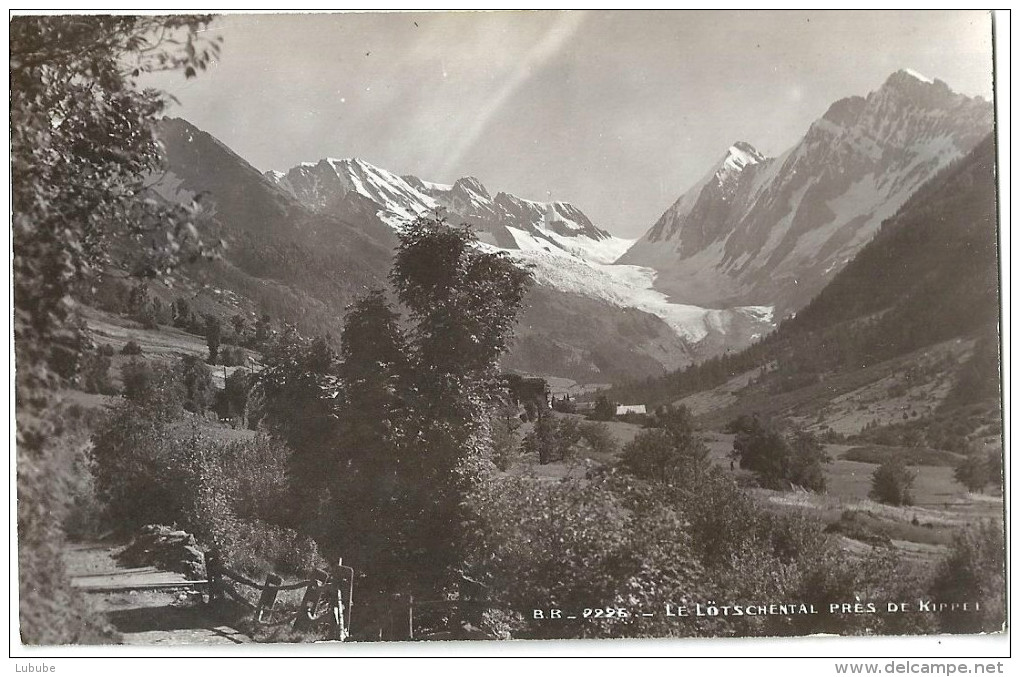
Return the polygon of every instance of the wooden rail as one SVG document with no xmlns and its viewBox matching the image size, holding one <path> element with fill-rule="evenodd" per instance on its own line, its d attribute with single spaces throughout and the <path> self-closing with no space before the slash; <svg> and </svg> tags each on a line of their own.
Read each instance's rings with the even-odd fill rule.
<svg viewBox="0 0 1020 677">
<path fill-rule="evenodd" d="M 267 574 L 265 582 L 259 583 L 227 567 L 216 550 L 204 553 L 208 580 L 208 598 L 210 604 L 229 598 L 252 611 L 254 623 L 265 626 L 276 626 L 290 624 L 297 630 L 308 630 L 322 623 L 329 623 L 331 639 L 343 641 L 349 637 L 353 599 L 354 570 L 339 560 L 332 573 L 317 568 L 308 579 L 286 582 L 274 573 Z M 282 614 L 275 609 L 279 592 L 305 589 L 298 610 Z M 234 583 L 260 591 L 257 603 L 253 603 L 235 588 Z"/>
</svg>

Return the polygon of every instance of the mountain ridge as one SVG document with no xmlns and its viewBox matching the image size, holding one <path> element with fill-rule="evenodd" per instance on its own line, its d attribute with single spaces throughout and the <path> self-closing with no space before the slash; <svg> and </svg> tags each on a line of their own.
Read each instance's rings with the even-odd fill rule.
<svg viewBox="0 0 1020 677">
<path fill-rule="evenodd" d="M 853 255 L 921 184 L 954 160 L 968 153 L 992 127 L 992 108 L 989 102 L 955 93 L 942 80 L 925 81 L 903 70 L 891 74 L 881 87 L 866 96 L 850 96 L 834 102 L 822 117 L 811 124 L 801 140 L 781 155 L 717 176 L 726 158 L 680 197 L 618 262 L 649 266 L 659 273 L 655 287 L 679 301 L 710 306 L 774 304 L 780 316 L 801 308 Z"/>
</svg>

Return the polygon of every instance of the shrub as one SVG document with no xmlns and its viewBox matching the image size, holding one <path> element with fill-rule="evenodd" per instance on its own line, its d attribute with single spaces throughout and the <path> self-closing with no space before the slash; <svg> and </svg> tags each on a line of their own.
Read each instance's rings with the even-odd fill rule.
<svg viewBox="0 0 1020 677">
<path fill-rule="evenodd" d="M 582 438 L 590 447 L 594 453 L 603 455 L 614 454 L 619 450 L 619 444 L 605 423 L 597 422 L 585 422 L 580 425 L 580 434 Z"/>
<path fill-rule="evenodd" d="M 107 357 L 111 357 L 115 355 L 115 350 L 112 345 L 108 344 L 104 344 L 98 347 L 98 354 Z"/>
<path fill-rule="evenodd" d="M 168 420 L 179 416 L 183 405 L 185 393 L 177 374 L 171 367 L 158 363 L 149 363 L 133 359 L 122 367 L 123 394 L 126 398 L 145 410 L 145 413 L 159 420 Z"/>
<path fill-rule="evenodd" d="M 155 418 L 144 408 L 135 404 L 130 404 L 115 413 L 94 435 L 91 462 L 97 494 L 106 505 L 113 523 L 120 529 L 128 530 L 150 523 L 184 523 L 188 506 L 196 499 L 195 460 L 184 445 L 177 444 L 171 437 L 166 422 Z"/>
<path fill-rule="evenodd" d="M 505 472 L 516 464 L 520 456 L 520 442 L 517 435 L 517 431 L 520 426 L 520 421 L 514 416 L 507 415 L 493 417 L 491 442 L 492 450 L 492 460 L 498 469 Z"/>
<path fill-rule="evenodd" d="M 566 398 L 560 399 L 558 400 L 554 398 L 552 405 L 553 410 L 559 412 L 559 413 L 572 414 L 576 413 L 576 406 L 575 402 Z"/>
<path fill-rule="evenodd" d="M 930 593 L 934 602 L 958 603 L 967 602 L 980 604 L 982 609 L 965 611 L 947 609 L 939 615 L 943 632 L 956 633 L 1001 632 L 1005 618 L 1005 554 L 1002 524 L 987 520 L 978 526 L 965 530 L 957 535 L 946 558 L 940 564 L 930 588 Z"/>
<path fill-rule="evenodd" d="M 111 358 L 101 353 L 86 353 L 81 359 L 79 371 L 79 379 L 80 387 L 86 392 L 110 395 L 117 394 L 110 375 Z"/>
<path fill-rule="evenodd" d="M 121 350 L 121 354 L 129 356 L 136 356 L 142 354 L 142 348 L 137 342 L 132 339 L 125 344 Z"/>
<path fill-rule="evenodd" d="M 572 457 L 583 436 L 580 421 L 570 416 L 556 417 L 547 410 L 543 410 L 539 415 L 531 432 L 526 435 L 523 441 L 524 452 L 537 456 L 540 464 L 566 460 Z"/>
<path fill-rule="evenodd" d="M 609 421 L 615 419 L 616 407 L 615 403 L 611 401 L 604 395 L 600 395 L 596 400 L 593 410 L 590 416 L 591 420 L 602 421 Z"/>
<path fill-rule="evenodd" d="M 967 455 L 954 469 L 954 478 L 970 491 L 982 491 L 990 482 L 992 478 L 988 464 L 988 458 L 987 454 L 975 451 Z"/>
<path fill-rule="evenodd" d="M 212 403 L 215 391 L 210 370 L 200 359 L 194 356 L 183 356 L 174 368 L 174 375 L 183 390 L 183 405 L 185 409 L 194 413 L 203 413 Z"/>
<path fill-rule="evenodd" d="M 244 364 L 246 360 L 246 354 L 244 350 L 238 346 L 225 344 L 220 347 L 218 352 L 219 358 L 219 363 L 225 366 L 239 366 Z"/>
<path fill-rule="evenodd" d="M 874 472 L 872 478 L 872 485 L 868 496 L 880 502 L 896 506 L 903 506 L 912 505 L 913 501 L 911 490 L 916 474 L 908 469 L 902 460 L 895 456 L 889 456 Z"/>
<path fill-rule="evenodd" d="M 237 369 L 226 378 L 224 389 L 215 393 L 214 399 L 214 408 L 219 418 L 234 418 L 244 415 L 247 409 L 252 379 L 244 369 Z"/>
<path fill-rule="evenodd" d="M 774 489 L 788 489 L 792 484 L 817 492 L 824 492 L 826 484 L 822 465 L 831 461 L 816 438 L 809 433 L 803 431 L 783 432 L 771 422 L 754 417 L 741 416 L 730 423 L 727 429 L 736 433 L 733 445 L 733 455 L 740 460 L 740 467 L 754 472 L 762 486 Z"/>
</svg>

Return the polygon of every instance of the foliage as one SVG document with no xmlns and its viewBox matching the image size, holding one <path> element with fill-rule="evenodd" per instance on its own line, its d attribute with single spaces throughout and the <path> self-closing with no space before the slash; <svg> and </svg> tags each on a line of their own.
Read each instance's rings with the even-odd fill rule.
<svg viewBox="0 0 1020 677">
<path fill-rule="evenodd" d="M 192 206 L 172 206 L 144 198 L 145 179 L 160 167 L 158 147 L 151 128 L 166 103 L 160 92 L 135 88 L 134 78 L 144 71 L 183 68 L 187 77 L 206 66 L 218 47 L 206 45 L 197 31 L 209 21 L 199 16 L 15 16 L 10 22 L 10 140 L 15 358 L 16 362 L 19 573 L 22 640 L 28 643 L 57 644 L 95 639 L 94 628 L 66 584 L 61 563 L 59 526 L 55 518 L 64 499 L 54 481 L 53 461 L 59 441 L 51 393 L 57 382 L 59 361 L 77 362 L 81 347 L 73 315 L 76 295 L 84 295 L 111 258 L 110 242 L 119 237 L 134 237 L 156 243 L 140 260 L 122 262 L 125 269 L 139 276 L 163 276 L 179 262 L 213 254 L 199 239 L 195 223 L 199 211 Z"/>
<path fill-rule="evenodd" d="M 147 362 L 133 359 L 122 367 L 122 378 L 124 385 L 124 396 L 134 404 L 161 421 L 167 421 L 179 417 L 186 397 L 186 393 L 178 374 L 173 367 L 156 362 Z"/>
<path fill-rule="evenodd" d="M 661 427 L 642 431 L 624 448 L 621 463 L 622 467 L 636 476 L 666 484 L 673 484 L 678 481 L 688 482 L 696 481 L 708 467 L 708 450 L 700 436 L 693 417 L 686 407 L 681 406 L 676 408 L 668 407 L 658 417 Z"/>
<path fill-rule="evenodd" d="M 954 468 L 954 478 L 971 491 L 982 491 L 990 484 L 999 485 L 1002 479 L 1001 472 L 1001 453 L 999 449 L 994 449 L 987 451 L 973 450 Z"/>
<path fill-rule="evenodd" d="M 594 453 L 601 455 L 611 455 L 616 453 L 619 449 L 619 445 L 615 437 L 610 431 L 608 427 L 605 423 L 597 422 L 582 422 L 579 428 L 580 436 L 588 445 Z"/>
<path fill-rule="evenodd" d="M 940 615 L 941 628 L 944 632 L 955 633 L 1002 632 L 1005 619 L 1005 599 L 1006 591 L 1004 550 L 1005 546 L 1002 524 L 992 521 L 984 521 L 979 526 L 970 528 L 957 535 L 946 559 L 942 561 L 931 585 L 930 592 L 933 601 L 948 603 L 970 603 L 970 609 L 966 611 L 947 607 Z M 974 603 L 980 604 L 980 610 L 973 610 Z"/>
<path fill-rule="evenodd" d="M 793 485 L 818 492 L 825 492 L 825 479 L 821 464 L 832 462 L 816 438 L 808 432 L 795 431 L 791 434 L 784 433 L 773 422 L 763 420 L 756 416 L 742 416 L 728 424 L 728 430 L 736 433 L 733 445 L 733 455 L 740 461 L 740 467 L 755 472 L 761 484 L 766 487 L 776 489 L 786 489 Z"/>
<path fill-rule="evenodd" d="M 431 580 L 424 583 L 435 588 L 457 565 L 463 519 L 462 500 L 476 478 L 475 466 L 486 447 L 488 412 L 498 388 L 497 359 L 507 348 L 532 275 L 517 265 L 504 253 L 480 250 L 470 229 L 451 227 L 438 218 L 420 217 L 402 231 L 390 278 L 397 295 L 413 323 L 408 342 L 408 377 L 405 383 L 404 399 L 408 414 L 405 443 L 409 451 L 400 467 L 402 496 L 409 515 L 417 515 L 411 548 L 428 566 Z"/>
<path fill-rule="evenodd" d="M 137 342 L 132 339 L 127 341 L 121 350 L 121 354 L 128 356 L 136 356 L 142 354 L 142 348 Z"/>
<path fill-rule="evenodd" d="M 172 438 L 167 421 L 145 407 L 129 402 L 124 408 L 114 413 L 94 434 L 92 456 L 92 473 L 95 478 L 97 494 L 107 507 L 112 523 L 125 532 L 149 523 L 184 523 L 187 512 L 197 497 L 193 476 L 197 459 L 192 455 L 192 451 Z"/>
<path fill-rule="evenodd" d="M 86 392 L 110 395 L 116 394 L 116 389 L 110 376 L 111 358 L 97 351 L 86 353 L 82 356 L 79 373 L 79 387 Z"/>
<path fill-rule="evenodd" d="M 596 399 L 591 415 L 591 419 L 598 421 L 610 421 L 615 418 L 616 406 L 608 397 L 601 395 Z"/>
<path fill-rule="evenodd" d="M 210 369 L 198 358 L 194 356 L 183 356 L 175 366 L 175 376 L 183 390 L 184 400 L 183 404 L 184 408 L 191 412 L 201 414 L 212 404 L 215 390 Z"/>
<path fill-rule="evenodd" d="M 491 437 L 492 461 L 498 469 L 505 472 L 511 469 L 519 460 L 522 449 L 522 444 L 518 434 L 521 423 L 514 412 L 508 407 L 504 407 L 493 415 L 491 426 Z"/>
<path fill-rule="evenodd" d="M 664 601 L 687 602 L 692 591 L 700 590 L 701 569 L 691 556 L 680 516 L 606 476 L 594 481 L 571 480 L 552 487 L 523 477 L 505 477 L 481 484 L 470 498 L 470 506 L 477 515 L 470 553 L 470 570 L 505 604 L 516 611 L 546 608 L 581 609 L 594 606 L 593 598 L 603 605 L 662 609 Z M 513 636 L 528 638 L 613 636 L 654 634 L 642 618 L 625 619 L 537 621 L 522 612 Z M 685 631 L 686 625 L 673 623 L 669 634 Z"/>
<path fill-rule="evenodd" d="M 234 418 L 244 415 L 247 410 L 250 391 L 252 386 L 253 378 L 244 369 L 239 369 L 230 374 L 226 379 L 224 389 L 216 393 L 214 407 L 219 418 Z"/>
<path fill-rule="evenodd" d="M 910 471 L 901 459 L 895 456 L 890 456 L 874 471 L 869 496 L 875 500 L 892 505 L 899 506 L 913 505 L 913 498 L 911 492 L 912 485 L 916 478 L 916 473 Z"/>
<path fill-rule="evenodd" d="M 204 333 L 209 353 L 208 360 L 209 364 L 216 364 L 220 345 L 222 328 L 220 319 L 216 316 L 211 314 L 204 314 Z"/>
<path fill-rule="evenodd" d="M 339 388 L 336 353 L 324 339 L 309 340 L 301 337 L 290 327 L 266 346 L 263 356 L 264 367 L 258 376 L 257 387 L 262 408 L 257 414 L 267 429 L 286 443 L 292 452 L 288 462 L 287 482 L 290 489 L 288 499 L 280 508 L 286 515 L 284 525 L 327 541 L 326 528 L 321 522 L 331 479 L 338 472 L 336 446 L 339 436 L 339 424 L 335 410 Z"/>
</svg>

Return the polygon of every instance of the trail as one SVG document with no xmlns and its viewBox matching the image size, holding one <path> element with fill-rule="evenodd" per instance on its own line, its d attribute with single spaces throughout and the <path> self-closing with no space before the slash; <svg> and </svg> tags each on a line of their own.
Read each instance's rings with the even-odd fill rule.
<svg viewBox="0 0 1020 677">
<path fill-rule="evenodd" d="M 113 557 L 121 546 L 105 543 L 70 544 L 65 551 L 65 561 L 73 587 L 88 592 L 91 603 L 102 612 L 121 635 L 125 645 L 226 645 L 250 643 L 252 639 L 209 614 L 202 601 L 201 590 L 179 573 L 161 571 L 153 567 L 124 567 Z"/>
</svg>

